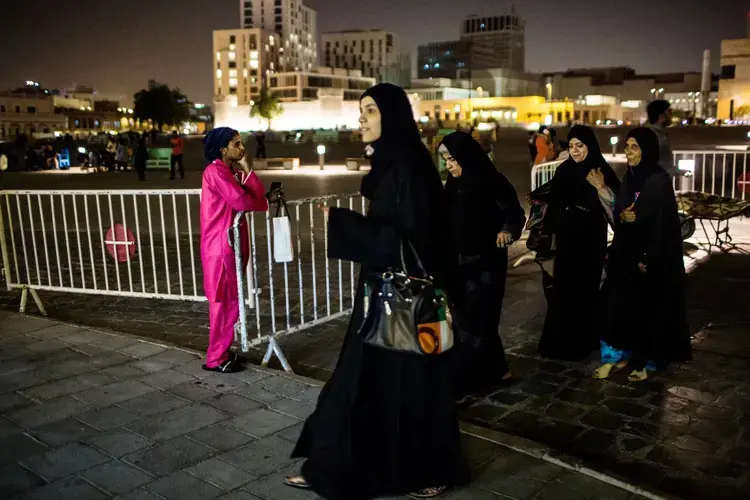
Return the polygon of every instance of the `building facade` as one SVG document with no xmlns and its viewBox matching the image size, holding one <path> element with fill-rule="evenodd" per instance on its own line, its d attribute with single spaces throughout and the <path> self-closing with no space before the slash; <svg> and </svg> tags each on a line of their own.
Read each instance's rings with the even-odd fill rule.
<svg viewBox="0 0 750 500">
<path fill-rule="evenodd" d="M 303 4 L 302 0 L 240 0 L 240 11 L 242 27 L 247 29 L 252 28 L 277 33 L 281 38 L 278 63 L 280 71 L 310 71 L 318 65 L 317 29 L 317 12 Z"/>
<path fill-rule="evenodd" d="M 494 68 L 520 72 L 525 71 L 525 21 L 512 11 L 506 15 L 484 17 L 472 16 L 468 17 L 461 23 L 461 36 L 459 40 L 428 43 L 418 47 L 417 73 L 419 79 L 431 78 L 457 78 L 459 73 L 470 79 L 474 71 Z"/>
<path fill-rule="evenodd" d="M 411 59 L 407 51 L 403 50 L 397 35 L 391 32 L 383 30 L 356 30 L 328 33 L 323 33 L 321 42 L 323 65 L 330 67 L 360 70 L 363 76 L 375 78 L 378 83 L 383 82 L 391 83 L 404 87 L 409 86 L 411 71 Z"/>
<path fill-rule="evenodd" d="M 275 73 L 270 76 L 269 87 L 273 95 L 278 96 L 281 102 L 292 102 L 311 101 L 323 98 L 339 98 L 344 101 L 359 101 L 362 94 L 376 82 L 375 78 L 362 76 L 361 70 L 334 69 L 329 67 L 322 67 L 313 72 L 285 72 Z"/>
<path fill-rule="evenodd" d="M 747 38 L 721 41 L 721 71 L 718 92 L 718 98 L 717 119 L 724 120 L 747 119 L 750 115 L 750 13 L 748 13 L 748 29 Z"/>
<path fill-rule="evenodd" d="M 504 15 L 486 17 L 472 16 L 465 19 L 462 24 L 461 39 L 468 42 L 491 47 L 497 59 L 497 64 L 489 67 L 494 68 L 501 68 L 521 72 L 525 71 L 525 21 L 512 10 Z"/>
<path fill-rule="evenodd" d="M 48 136 L 63 132 L 67 127 L 67 121 L 65 115 L 56 112 L 52 95 L 37 95 L 33 93 L 21 91 L 0 93 L 0 137 L 11 139 L 23 134 L 30 138 Z"/>
<path fill-rule="evenodd" d="M 281 38 L 275 33 L 257 28 L 251 29 L 217 30 L 213 32 L 214 64 L 214 100 L 220 100 L 226 96 L 236 96 L 238 104 L 244 105 L 249 104 L 260 95 L 261 87 L 268 85 L 271 72 L 279 71 L 279 59 Z"/>
<path fill-rule="evenodd" d="M 624 67 L 573 69 L 565 72 L 547 73 L 543 74 L 544 93 L 551 100 L 576 99 L 588 95 L 602 95 L 613 96 L 619 101 L 648 101 L 656 99 L 664 99 L 667 94 L 678 93 L 701 92 L 702 84 L 702 74 L 697 72 L 638 75 L 632 68 Z M 718 77 L 713 77 L 711 86 L 713 91 L 718 89 Z"/>
</svg>

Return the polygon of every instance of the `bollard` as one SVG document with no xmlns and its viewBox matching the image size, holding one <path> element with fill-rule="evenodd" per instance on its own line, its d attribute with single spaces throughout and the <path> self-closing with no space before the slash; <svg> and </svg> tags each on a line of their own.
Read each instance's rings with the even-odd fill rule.
<svg viewBox="0 0 750 500">
<path fill-rule="evenodd" d="M 317 152 L 319 156 L 319 166 L 321 171 L 324 170 L 325 166 L 325 160 L 326 146 L 322 144 L 321 144 L 317 146 Z"/>
<path fill-rule="evenodd" d="M 616 136 L 612 136 L 610 139 L 610 143 L 612 146 L 612 153 L 613 157 L 616 157 L 617 145 L 620 139 Z"/>
</svg>

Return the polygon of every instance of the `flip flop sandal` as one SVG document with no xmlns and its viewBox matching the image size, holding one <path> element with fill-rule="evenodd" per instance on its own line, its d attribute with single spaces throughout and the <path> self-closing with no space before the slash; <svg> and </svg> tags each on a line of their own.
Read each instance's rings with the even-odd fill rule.
<svg viewBox="0 0 750 500">
<path fill-rule="evenodd" d="M 203 370 L 221 373 L 236 373 L 245 370 L 243 366 L 231 359 L 228 359 L 216 367 L 209 367 L 205 364 L 202 366 Z"/>
<path fill-rule="evenodd" d="M 414 498 L 433 498 L 438 496 L 442 494 L 447 490 L 447 486 L 436 487 L 426 488 L 410 494 L 407 496 Z"/>
<path fill-rule="evenodd" d="M 291 487 L 301 489 L 309 489 L 310 487 L 309 483 L 301 476 L 289 476 L 284 479 L 284 484 Z"/>
</svg>

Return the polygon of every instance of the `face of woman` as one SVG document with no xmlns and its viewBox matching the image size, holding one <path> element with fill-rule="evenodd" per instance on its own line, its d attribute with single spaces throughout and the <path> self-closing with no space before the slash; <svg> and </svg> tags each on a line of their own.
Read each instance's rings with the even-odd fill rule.
<svg viewBox="0 0 750 500">
<path fill-rule="evenodd" d="M 447 151 L 441 154 L 443 158 L 446 162 L 446 167 L 448 171 L 452 177 L 457 178 L 461 177 L 462 173 L 462 168 L 458 162 Z"/>
<path fill-rule="evenodd" d="M 360 102 L 360 116 L 359 121 L 361 134 L 363 142 L 368 144 L 374 142 L 381 137 L 382 129 L 382 123 L 380 110 L 372 97 L 366 95 Z"/>
<path fill-rule="evenodd" d="M 240 135 L 236 134 L 230 141 L 228 145 L 222 150 L 222 153 L 226 162 L 235 162 L 240 161 L 244 157 L 246 152 L 244 144 Z"/>
<path fill-rule="evenodd" d="M 569 143 L 569 151 L 570 155 L 577 164 L 585 160 L 588 155 L 588 148 L 583 142 L 576 138 L 572 138 Z"/>
<path fill-rule="evenodd" d="M 642 156 L 642 151 L 635 138 L 631 137 L 627 139 L 625 146 L 625 153 L 627 160 L 628 166 L 637 166 L 641 162 Z"/>
</svg>

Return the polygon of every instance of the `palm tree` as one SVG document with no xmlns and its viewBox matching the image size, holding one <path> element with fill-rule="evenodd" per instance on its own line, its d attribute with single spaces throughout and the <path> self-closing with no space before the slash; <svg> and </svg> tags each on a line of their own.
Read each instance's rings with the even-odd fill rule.
<svg viewBox="0 0 750 500">
<path fill-rule="evenodd" d="M 268 120 L 268 128 L 271 129 L 271 120 L 279 115 L 283 112 L 283 108 L 279 101 L 279 98 L 270 92 L 266 87 L 262 87 L 259 96 L 254 101 L 250 110 L 250 117 L 259 117 Z"/>
</svg>

